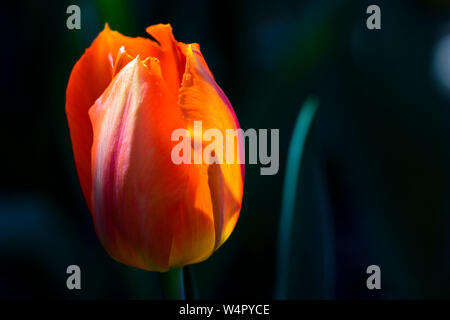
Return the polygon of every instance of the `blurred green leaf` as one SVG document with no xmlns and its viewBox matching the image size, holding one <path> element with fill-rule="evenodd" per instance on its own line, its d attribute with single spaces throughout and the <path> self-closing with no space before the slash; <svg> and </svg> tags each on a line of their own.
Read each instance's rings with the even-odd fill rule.
<svg viewBox="0 0 450 320">
<path fill-rule="evenodd" d="M 288 279 L 287 274 L 291 244 L 292 225 L 294 214 L 297 187 L 299 182 L 298 180 L 304 145 L 311 124 L 318 106 L 315 99 L 309 98 L 301 109 L 295 126 L 288 153 L 287 163 L 283 191 L 279 233 L 278 256 L 278 268 L 276 294 L 276 298 L 281 299 L 285 298 Z"/>
</svg>

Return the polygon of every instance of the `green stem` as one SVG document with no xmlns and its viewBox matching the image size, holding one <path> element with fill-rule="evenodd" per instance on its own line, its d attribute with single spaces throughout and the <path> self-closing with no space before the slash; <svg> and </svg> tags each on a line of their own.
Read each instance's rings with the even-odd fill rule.
<svg viewBox="0 0 450 320">
<path fill-rule="evenodd" d="M 185 300 L 184 280 L 183 273 L 183 267 L 172 269 L 166 272 L 160 273 L 160 277 L 163 294 L 164 298 L 170 300 Z"/>
<path fill-rule="evenodd" d="M 193 265 L 189 265 L 184 268 L 185 289 L 186 295 L 186 299 L 189 300 L 194 300 L 198 299 L 198 288 L 197 288 L 195 275 Z"/>
</svg>

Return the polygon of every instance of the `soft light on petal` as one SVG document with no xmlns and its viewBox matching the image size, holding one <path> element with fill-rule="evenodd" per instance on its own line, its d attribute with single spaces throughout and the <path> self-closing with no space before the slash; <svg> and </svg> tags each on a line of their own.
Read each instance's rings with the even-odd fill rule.
<svg viewBox="0 0 450 320">
<path fill-rule="evenodd" d="M 115 60 L 120 48 L 124 47 L 130 55 L 135 56 L 139 54 L 144 58 L 158 55 L 161 50 L 157 44 L 150 39 L 126 37 L 115 31 L 111 31 L 107 24 L 104 29 L 85 52 L 75 65 L 70 76 L 66 92 L 66 110 L 75 162 L 81 186 L 85 199 L 89 202 L 91 191 L 91 170 L 90 166 L 91 160 L 92 128 L 88 114 L 88 110 L 107 87 L 111 81 L 113 76 Z"/>
</svg>

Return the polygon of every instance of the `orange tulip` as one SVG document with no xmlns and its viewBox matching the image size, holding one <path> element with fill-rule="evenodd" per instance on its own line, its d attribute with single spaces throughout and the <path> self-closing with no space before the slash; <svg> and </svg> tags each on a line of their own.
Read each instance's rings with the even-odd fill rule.
<svg viewBox="0 0 450 320">
<path fill-rule="evenodd" d="M 180 127 L 192 131 L 194 121 L 202 121 L 204 128 L 216 128 L 225 134 L 226 129 L 238 129 L 239 125 L 231 104 L 215 81 L 202 55 L 198 44 L 186 44 L 175 41 L 170 24 L 149 26 L 146 31 L 158 42 L 144 38 L 133 38 L 124 36 L 106 26 L 76 64 L 71 73 L 66 92 L 66 110 L 76 167 L 82 190 L 93 219 L 97 235 L 105 249 L 113 258 L 128 265 L 152 271 L 162 271 L 205 260 L 229 237 L 238 219 L 243 196 L 244 164 L 175 164 L 171 159 L 171 152 L 177 141 L 171 141 L 171 133 Z M 242 146 L 242 136 L 237 141 L 237 150 Z"/>
</svg>

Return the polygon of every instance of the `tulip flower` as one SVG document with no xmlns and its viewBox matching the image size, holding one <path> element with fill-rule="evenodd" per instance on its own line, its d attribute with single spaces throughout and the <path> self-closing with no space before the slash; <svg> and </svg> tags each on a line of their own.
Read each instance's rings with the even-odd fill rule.
<svg viewBox="0 0 450 320">
<path fill-rule="evenodd" d="M 172 132 L 181 127 L 192 133 L 194 121 L 202 121 L 203 129 L 214 128 L 224 133 L 226 129 L 239 129 L 239 124 L 231 104 L 216 82 L 202 55 L 198 43 L 184 44 L 175 40 L 171 26 L 159 24 L 148 27 L 146 31 L 155 39 L 126 37 L 106 26 L 74 66 L 68 83 L 66 95 L 66 110 L 75 163 L 83 194 L 92 217 L 97 235 L 106 251 L 116 260 L 127 265 L 151 271 L 164 271 L 205 260 L 227 240 L 236 224 L 242 203 L 244 176 L 244 165 L 239 163 L 209 163 L 175 164 L 171 158 L 172 149 L 178 142 L 171 139 Z M 241 150 L 242 138 L 238 136 L 236 150 Z"/>
</svg>

